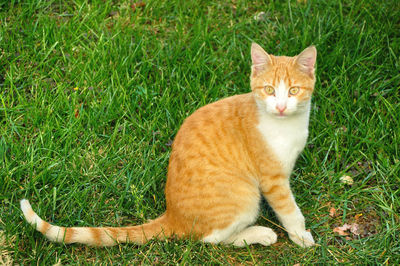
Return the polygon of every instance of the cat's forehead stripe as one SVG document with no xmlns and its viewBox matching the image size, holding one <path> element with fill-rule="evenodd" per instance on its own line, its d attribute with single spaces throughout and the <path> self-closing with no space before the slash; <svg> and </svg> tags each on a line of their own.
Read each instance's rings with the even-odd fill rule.
<svg viewBox="0 0 400 266">
<path fill-rule="evenodd" d="M 274 78 L 273 83 L 276 84 L 277 84 L 278 72 L 278 68 L 276 68 L 274 74 Z"/>
<path fill-rule="evenodd" d="M 291 85 L 292 87 L 292 81 L 290 73 L 290 71 L 287 64 L 280 64 L 276 65 L 274 70 L 273 79 L 272 81 L 274 86 L 278 86 L 281 81 L 282 79 L 286 85 L 290 87 Z"/>
</svg>

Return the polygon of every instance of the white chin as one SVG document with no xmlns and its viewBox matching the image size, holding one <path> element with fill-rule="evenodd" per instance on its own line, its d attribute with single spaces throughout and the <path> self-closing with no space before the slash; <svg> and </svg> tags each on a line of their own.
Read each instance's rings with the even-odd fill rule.
<svg viewBox="0 0 400 266">
<path fill-rule="evenodd" d="M 281 114 L 273 111 L 272 112 L 268 112 L 269 114 L 270 115 L 277 118 L 284 118 L 288 116 L 288 114 L 286 113 Z"/>
</svg>

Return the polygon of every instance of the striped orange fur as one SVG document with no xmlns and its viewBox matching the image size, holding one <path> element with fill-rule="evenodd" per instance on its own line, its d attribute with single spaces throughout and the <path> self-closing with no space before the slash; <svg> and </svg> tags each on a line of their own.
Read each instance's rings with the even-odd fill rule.
<svg viewBox="0 0 400 266">
<path fill-rule="evenodd" d="M 314 69 L 316 58 L 316 50 L 313 46 L 306 49 L 296 57 L 274 56 L 267 53 L 257 44 L 251 44 L 252 70 L 250 80 L 252 92 L 227 98 L 202 107 L 185 120 L 174 140 L 169 163 L 167 181 L 165 190 L 167 207 L 166 212 L 158 218 L 143 225 L 124 227 L 76 227 L 66 228 L 52 225 L 40 218 L 32 209 L 27 200 L 21 200 L 21 207 L 27 221 L 52 241 L 68 243 L 80 243 L 98 246 L 108 246 L 124 242 L 142 244 L 152 238 L 162 238 L 174 235 L 180 238 L 192 237 L 206 242 L 233 244 L 237 246 L 256 243 L 267 245 L 273 244 L 278 236 L 268 227 L 252 226 L 257 218 L 261 196 L 266 198 L 294 242 L 304 247 L 313 245 L 314 241 L 311 234 L 305 230 L 304 218 L 293 197 L 289 183 L 289 177 L 297 157 L 304 147 L 307 140 L 310 103 L 315 81 Z"/>
</svg>

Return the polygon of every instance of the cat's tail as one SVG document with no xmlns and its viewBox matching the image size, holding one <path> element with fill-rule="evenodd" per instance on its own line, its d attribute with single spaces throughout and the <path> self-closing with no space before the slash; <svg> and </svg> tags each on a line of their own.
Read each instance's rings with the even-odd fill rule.
<svg viewBox="0 0 400 266">
<path fill-rule="evenodd" d="M 110 246 L 126 242 L 139 244 L 143 244 L 152 238 L 161 238 L 170 236 L 173 232 L 170 228 L 169 223 L 165 214 L 150 222 L 145 224 L 136 226 L 120 227 L 62 227 L 51 224 L 41 219 L 33 210 L 28 200 L 22 199 L 20 203 L 23 213 L 27 221 L 51 241 L 68 244 L 73 243 L 79 243 L 96 246 Z"/>
</svg>

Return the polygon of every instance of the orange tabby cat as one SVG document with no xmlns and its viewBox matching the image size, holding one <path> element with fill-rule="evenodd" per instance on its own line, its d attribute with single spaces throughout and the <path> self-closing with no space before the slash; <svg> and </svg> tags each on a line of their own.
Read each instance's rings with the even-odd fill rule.
<svg viewBox="0 0 400 266">
<path fill-rule="evenodd" d="M 143 243 L 152 238 L 162 238 L 174 235 L 181 238 L 193 237 L 209 243 L 224 243 L 239 246 L 256 243 L 267 245 L 275 243 L 278 237 L 269 227 L 253 226 L 258 214 L 262 193 L 287 231 L 290 238 L 297 244 L 304 247 L 315 245 L 311 232 L 306 231 L 304 218 L 294 199 L 289 184 L 289 177 L 297 157 L 304 147 L 307 139 L 311 96 L 313 91 L 315 82 L 314 69 L 316 58 L 316 48 L 311 46 L 295 57 L 275 56 L 267 54 L 259 45 L 253 43 L 251 49 L 252 66 L 251 79 L 251 93 L 230 97 L 202 107 L 185 120 L 174 141 L 168 169 L 168 177 L 165 190 L 167 208 L 165 213 L 158 218 L 143 225 L 124 227 L 63 227 L 52 225 L 40 218 L 32 209 L 27 200 L 21 200 L 21 206 L 26 220 L 52 241 L 68 243 L 81 243 L 100 246 L 109 246 L 124 242 Z"/>
</svg>

